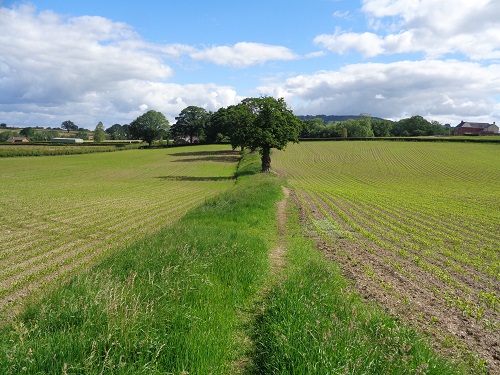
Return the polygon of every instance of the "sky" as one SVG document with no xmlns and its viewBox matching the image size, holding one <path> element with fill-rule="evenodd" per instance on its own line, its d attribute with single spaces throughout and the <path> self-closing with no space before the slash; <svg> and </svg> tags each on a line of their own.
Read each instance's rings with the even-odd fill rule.
<svg viewBox="0 0 500 375">
<path fill-rule="evenodd" d="M 419 115 L 429 120 L 454 126 L 462 120 L 476 122 L 500 122 L 500 0 L 494 0 L 217 0 L 159 0 L 125 1 L 97 0 L 75 1 L 49 0 L 16 1 L 0 0 L 0 122 L 12 126 L 59 127 L 63 121 L 70 120 L 80 127 L 93 130 L 101 120 L 106 128 L 116 124 L 127 124 L 148 110 L 162 111 L 172 125 L 181 111 L 188 106 L 199 106 L 211 111 L 239 103 L 243 98 L 264 96 L 283 97 L 295 115 L 368 115 L 394 120 Z"/>
</svg>

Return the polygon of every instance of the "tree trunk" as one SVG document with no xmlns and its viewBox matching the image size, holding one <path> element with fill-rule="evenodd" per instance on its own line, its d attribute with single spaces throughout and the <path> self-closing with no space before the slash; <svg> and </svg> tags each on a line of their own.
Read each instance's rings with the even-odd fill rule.
<svg viewBox="0 0 500 375">
<path fill-rule="evenodd" d="M 271 163 L 270 152 L 270 147 L 263 147 L 262 150 L 262 159 L 261 157 L 262 163 L 262 171 L 260 172 L 269 172 L 270 170 Z"/>
</svg>

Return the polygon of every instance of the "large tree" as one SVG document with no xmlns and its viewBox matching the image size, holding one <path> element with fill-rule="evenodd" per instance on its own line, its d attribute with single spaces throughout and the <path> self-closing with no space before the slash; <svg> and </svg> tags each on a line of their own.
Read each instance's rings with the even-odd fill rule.
<svg viewBox="0 0 500 375">
<path fill-rule="evenodd" d="M 150 110 L 137 118 L 130 124 L 129 129 L 130 133 L 132 136 L 145 141 L 148 142 L 149 146 L 151 147 L 154 140 L 161 137 L 169 135 L 168 134 L 170 126 L 168 121 L 162 113 L 152 110 Z"/>
<path fill-rule="evenodd" d="M 204 128 L 208 121 L 209 117 L 207 111 L 203 108 L 195 106 L 189 106 L 182 110 L 178 117 L 176 117 L 176 123 L 172 127 L 172 134 L 177 137 L 189 138 L 189 143 L 194 143 L 196 137 L 199 141 L 204 135 Z"/>
<path fill-rule="evenodd" d="M 68 120 L 61 122 L 61 128 L 67 130 L 69 134 L 70 131 L 76 131 L 78 130 L 78 126 L 73 123 L 72 121 Z"/>
<path fill-rule="evenodd" d="M 109 135 L 111 139 L 116 140 L 123 140 L 127 139 L 127 135 L 125 130 L 123 126 L 119 124 L 115 124 L 108 128 L 104 131 Z"/>
<path fill-rule="evenodd" d="M 262 157 L 262 172 L 266 172 L 270 171 L 271 160 L 270 155 L 272 147 L 282 151 L 289 142 L 298 142 L 298 137 L 302 128 L 302 121 L 295 116 L 291 110 L 287 108 L 286 101 L 282 98 L 276 99 L 272 97 L 264 96 L 265 97 L 243 99 L 242 103 L 247 109 L 245 116 L 249 113 L 253 115 L 248 117 L 248 122 L 244 134 L 244 143 L 249 147 L 253 149 L 260 149 Z"/>
</svg>

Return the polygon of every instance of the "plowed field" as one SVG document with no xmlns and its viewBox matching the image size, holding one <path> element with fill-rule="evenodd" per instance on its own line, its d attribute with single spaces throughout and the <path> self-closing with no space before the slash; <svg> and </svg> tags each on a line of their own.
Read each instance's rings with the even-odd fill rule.
<svg viewBox="0 0 500 375">
<path fill-rule="evenodd" d="M 494 144 L 359 141 L 355 142 L 306 142 L 289 146 L 285 152 L 275 152 L 273 160 L 273 168 L 287 178 L 301 207 L 304 223 L 329 258 L 341 264 L 344 274 L 352 279 L 358 291 L 368 299 L 376 301 L 393 313 L 432 334 L 436 339 L 436 345 L 444 351 L 475 353 L 486 362 L 492 373 L 500 372 L 500 147 Z"/>
</svg>

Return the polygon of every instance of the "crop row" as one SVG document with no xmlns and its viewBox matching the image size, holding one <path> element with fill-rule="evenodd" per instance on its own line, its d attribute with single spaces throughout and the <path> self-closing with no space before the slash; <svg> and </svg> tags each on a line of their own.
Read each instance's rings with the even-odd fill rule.
<svg viewBox="0 0 500 375">
<path fill-rule="evenodd" d="M 274 160 L 276 170 L 287 176 L 303 209 L 304 215 L 322 242 L 330 248 L 329 256 L 341 263 L 346 273 L 355 280 L 360 288 L 406 318 L 417 320 L 424 328 L 441 332 L 443 336 L 457 334 L 457 329 L 449 331 L 449 327 L 463 327 L 466 346 L 487 350 L 491 340 L 500 330 L 500 198 L 497 193 L 500 172 L 492 155 L 499 152 L 497 145 L 473 144 L 434 144 L 387 142 L 306 142 L 289 147 L 284 153 L 276 153 Z"/>
<path fill-rule="evenodd" d="M 23 298 L 56 280 L 64 279 L 78 269 L 92 264 L 121 245 L 132 242 L 156 231 L 182 216 L 187 211 L 207 198 L 231 186 L 238 156 L 226 148 L 205 146 L 197 149 L 185 148 L 154 150 L 135 150 L 119 153 L 114 153 L 62 156 L 55 158 L 12 158 L 0 160 L 4 173 L 1 181 L 3 194 L 0 198 L 0 287 L 0 310 L 5 312 L 12 308 Z M 186 150 L 193 151 L 184 156 Z"/>
</svg>

